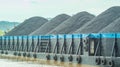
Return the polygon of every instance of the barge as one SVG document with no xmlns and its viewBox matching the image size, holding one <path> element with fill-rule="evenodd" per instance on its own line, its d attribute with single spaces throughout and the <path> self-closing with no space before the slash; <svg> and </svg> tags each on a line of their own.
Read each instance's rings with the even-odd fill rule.
<svg viewBox="0 0 120 67">
<path fill-rule="evenodd" d="M 120 55 L 119 51 L 120 49 L 119 42 L 120 34 L 118 33 L 92 33 L 90 34 L 68 34 L 52 35 L 48 35 L 30 36 L 1 36 L 0 39 L 0 55 L 3 56 L 21 57 L 29 58 L 33 58 L 56 61 L 65 62 L 69 62 L 73 63 L 84 64 L 96 66 L 101 67 L 119 67 L 120 63 Z"/>
</svg>

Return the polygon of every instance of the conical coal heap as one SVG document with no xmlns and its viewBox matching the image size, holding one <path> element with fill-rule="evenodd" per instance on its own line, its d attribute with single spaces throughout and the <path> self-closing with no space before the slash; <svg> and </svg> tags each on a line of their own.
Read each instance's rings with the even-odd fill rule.
<svg viewBox="0 0 120 67">
<path fill-rule="evenodd" d="M 120 6 L 114 6 L 116 7 L 112 7 L 102 13 L 92 20 L 84 25 L 84 26 L 74 32 L 75 33 L 97 33 L 102 29 L 111 23 L 119 17 L 120 17 Z"/>
<path fill-rule="evenodd" d="M 26 20 L 22 23 L 13 29 L 9 32 L 4 35 L 10 36 L 15 35 L 28 35 L 29 34 L 40 27 L 41 26 L 48 21 L 48 20 L 42 17 L 32 17 Z"/>
<path fill-rule="evenodd" d="M 85 23 L 89 21 L 95 17 L 94 15 L 90 14 L 87 12 L 82 12 L 78 13 L 67 20 L 65 21 L 57 27 L 48 33 L 46 34 L 67 34 L 79 28 L 85 24 Z"/>
<path fill-rule="evenodd" d="M 61 14 L 57 16 L 46 23 L 36 30 L 29 35 L 42 35 L 46 34 L 50 31 L 55 28 L 60 24 L 69 18 L 71 17 L 65 14 Z"/>
<path fill-rule="evenodd" d="M 113 22 L 100 31 L 100 33 L 120 33 L 120 18 L 119 18 Z"/>
</svg>

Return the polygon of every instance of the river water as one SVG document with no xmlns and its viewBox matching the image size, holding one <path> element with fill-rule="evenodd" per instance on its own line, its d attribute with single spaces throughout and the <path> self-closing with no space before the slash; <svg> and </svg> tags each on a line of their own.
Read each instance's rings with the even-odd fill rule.
<svg viewBox="0 0 120 67">
<path fill-rule="evenodd" d="M 96 66 L 84 65 L 69 63 L 60 62 L 52 61 L 43 60 L 35 61 L 21 61 L 9 59 L 0 59 L 0 67 L 98 67 Z"/>
</svg>

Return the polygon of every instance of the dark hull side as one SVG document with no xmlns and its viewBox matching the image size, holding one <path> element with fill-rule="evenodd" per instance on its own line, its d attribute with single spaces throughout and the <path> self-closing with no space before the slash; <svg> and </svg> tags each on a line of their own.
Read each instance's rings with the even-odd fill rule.
<svg viewBox="0 0 120 67">
<path fill-rule="evenodd" d="M 73 59 L 71 62 L 68 58 L 70 55 L 69 55 L 63 54 L 64 55 L 58 54 L 53 54 L 47 53 L 48 54 L 45 53 L 36 53 L 37 56 L 36 59 L 39 59 L 48 60 L 48 59 L 45 57 L 49 54 L 50 55 L 50 59 L 49 60 L 59 61 L 62 62 L 68 62 L 81 64 L 85 65 L 83 64 L 88 65 L 89 65 L 101 67 L 111 67 L 109 63 L 109 61 L 113 60 L 114 62 L 114 66 L 112 67 L 119 67 L 120 63 L 120 57 L 111 57 L 113 58 L 109 57 L 105 57 L 101 56 L 99 57 L 102 61 L 102 59 L 106 59 L 106 63 L 104 64 L 100 63 L 99 65 L 97 64 L 96 63 L 96 58 L 99 58 L 96 56 L 86 56 L 82 55 L 80 56 L 81 58 L 81 62 L 78 62 L 77 59 L 78 55 L 72 55 L 71 56 L 73 57 Z M 21 52 L 20 51 L 21 55 L 22 56 L 14 55 L 14 51 L 8 51 L 9 54 L 5 55 L 7 54 L 3 54 L 0 56 L 5 56 L 18 57 L 22 57 L 26 58 L 28 56 L 23 56 L 23 53 L 25 52 Z M 36 58 L 33 56 L 35 53 L 30 53 L 30 57 L 27 58 Z M 62 56 L 64 57 L 64 61 L 63 61 L 59 58 Z M 54 56 L 56 55 L 57 56 L 57 60 L 54 59 Z M 27 54 L 29 54 L 28 52 Z"/>
<path fill-rule="evenodd" d="M 32 58 L 38 59 L 51 60 L 63 62 L 68 62 L 80 64 L 84 64 L 96 66 L 101 67 L 119 67 L 120 63 L 120 57 L 118 53 L 118 51 L 120 48 L 120 47 L 116 45 L 119 45 L 119 34 L 109 34 L 109 36 L 105 34 L 93 34 L 92 36 L 87 34 L 88 35 L 73 34 L 75 35 L 53 35 L 50 37 L 46 36 L 39 38 L 38 36 L 34 36 L 34 39 L 33 37 L 29 38 L 25 36 L 24 35 L 25 38 L 22 37 L 24 36 L 18 38 L 19 37 L 14 38 L 10 38 L 4 37 L 6 38 L 1 37 L 0 43 L 0 48 L 1 56 L 10 56 L 17 57 Z M 117 49 L 116 47 L 117 46 Z"/>
</svg>

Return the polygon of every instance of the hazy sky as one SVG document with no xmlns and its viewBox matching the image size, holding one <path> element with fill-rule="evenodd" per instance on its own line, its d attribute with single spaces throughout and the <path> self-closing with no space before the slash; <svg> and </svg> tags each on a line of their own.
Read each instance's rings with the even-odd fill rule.
<svg viewBox="0 0 120 67">
<path fill-rule="evenodd" d="M 72 15 L 82 11 L 87 11 L 95 15 L 97 15 L 104 11 L 110 7 L 115 6 L 120 6 L 120 0 L 0 0 L 0 21 L 3 20 L 10 21 L 14 21 L 21 22 L 30 17 L 35 16 L 41 16 L 46 18 L 50 17 L 54 17 L 59 14 L 64 13 L 69 14 L 67 15 Z"/>
</svg>

